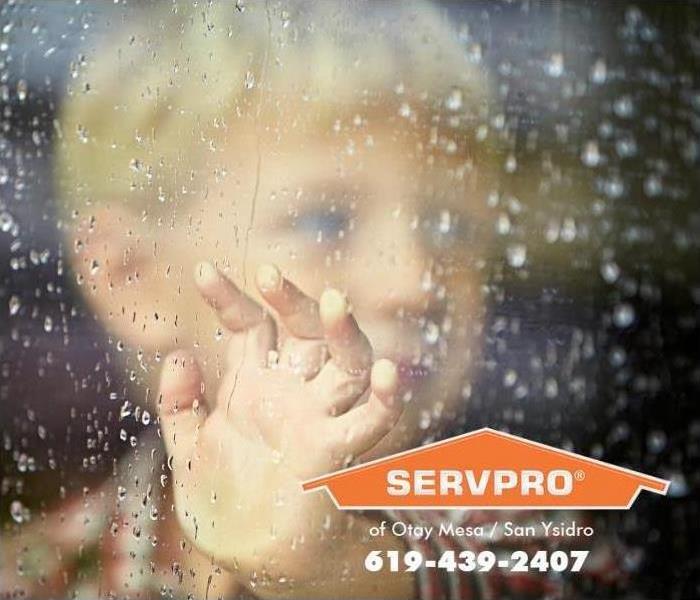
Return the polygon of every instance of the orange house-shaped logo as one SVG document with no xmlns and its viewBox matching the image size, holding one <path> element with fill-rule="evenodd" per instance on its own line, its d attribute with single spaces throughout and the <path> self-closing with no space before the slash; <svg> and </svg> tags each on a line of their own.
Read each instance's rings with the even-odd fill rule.
<svg viewBox="0 0 700 600">
<path fill-rule="evenodd" d="M 665 495 L 671 482 L 487 428 L 472 432 L 333 473 L 303 483 L 303 489 L 309 491 L 325 488 L 340 509 L 398 509 L 402 508 L 423 509 L 464 508 L 498 509 L 536 508 L 625 509 L 630 507 L 642 489 Z"/>
</svg>

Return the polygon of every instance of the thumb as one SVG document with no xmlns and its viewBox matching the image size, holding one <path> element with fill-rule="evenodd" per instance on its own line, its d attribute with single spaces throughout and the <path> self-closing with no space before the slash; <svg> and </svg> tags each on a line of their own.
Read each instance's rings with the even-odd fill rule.
<svg viewBox="0 0 700 600">
<path fill-rule="evenodd" d="M 183 468 L 191 458 L 199 429 L 206 419 L 206 409 L 203 396 L 203 380 L 201 370 L 193 355 L 185 351 L 176 351 L 167 356 L 161 373 L 158 403 L 158 412 L 162 435 L 174 471 Z"/>
</svg>

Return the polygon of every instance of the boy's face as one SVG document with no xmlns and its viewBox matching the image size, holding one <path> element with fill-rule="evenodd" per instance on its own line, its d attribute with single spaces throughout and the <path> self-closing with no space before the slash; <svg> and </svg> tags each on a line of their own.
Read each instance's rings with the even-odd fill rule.
<svg viewBox="0 0 700 600">
<path fill-rule="evenodd" d="M 205 194 L 184 202 L 157 226 L 150 219 L 132 219 L 130 235 L 124 236 L 123 216 L 101 218 L 108 239 L 114 240 L 114 228 L 134 256 L 134 244 L 141 246 L 142 261 L 153 261 L 150 267 L 134 260 L 141 273 L 127 285 L 113 285 L 111 294 L 91 293 L 93 301 L 134 345 L 163 354 L 177 346 L 198 346 L 209 389 L 214 389 L 224 361 L 225 335 L 213 312 L 197 294 L 191 275 L 198 260 L 212 261 L 242 289 L 262 303 L 255 289 L 255 270 L 261 263 L 271 263 L 307 294 L 317 300 L 325 288 L 334 287 L 347 294 L 357 320 L 374 347 L 375 359 L 385 357 L 395 360 L 413 398 L 401 422 L 412 441 L 452 416 L 462 402 L 462 387 L 468 380 L 472 352 L 477 351 L 481 304 L 475 262 L 480 250 L 473 231 L 476 220 L 475 175 L 463 172 L 466 159 L 421 149 L 416 135 L 397 135 L 387 128 L 363 129 L 312 137 L 300 134 L 241 136 L 235 146 L 212 156 L 207 165 L 211 175 Z M 158 324 L 149 316 L 158 313 Z"/>
</svg>

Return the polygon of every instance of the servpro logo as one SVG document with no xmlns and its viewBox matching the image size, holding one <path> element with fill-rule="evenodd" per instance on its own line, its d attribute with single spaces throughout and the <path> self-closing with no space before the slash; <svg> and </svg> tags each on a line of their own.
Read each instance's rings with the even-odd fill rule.
<svg viewBox="0 0 700 600">
<path fill-rule="evenodd" d="M 520 494 L 524 496 L 531 494 L 543 496 L 547 494 L 561 496 L 570 495 L 573 489 L 574 475 L 569 471 L 558 469 L 547 472 L 536 470 L 524 470 L 520 472 L 511 470 L 484 470 L 479 472 L 472 470 L 461 471 L 450 469 L 437 471 L 433 470 L 420 470 L 413 472 L 404 469 L 388 470 L 387 477 L 387 494 L 394 496 L 422 495 L 457 496 L 482 496 L 489 494 L 500 496 L 511 490 L 518 489 Z"/>
<path fill-rule="evenodd" d="M 630 507 L 642 489 L 665 495 L 670 482 L 488 428 L 484 428 L 470 433 L 401 453 L 305 482 L 302 489 L 309 491 L 325 487 L 340 509 L 415 508 L 433 509 L 450 508 L 543 508 L 622 509 Z"/>
</svg>

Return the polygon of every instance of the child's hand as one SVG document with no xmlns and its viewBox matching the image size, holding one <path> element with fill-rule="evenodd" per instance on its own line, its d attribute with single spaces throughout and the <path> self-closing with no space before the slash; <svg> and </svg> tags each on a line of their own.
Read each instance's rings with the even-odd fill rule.
<svg viewBox="0 0 700 600">
<path fill-rule="evenodd" d="M 278 316 L 285 338 L 278 348 L 278 326 L 266 311 L 206 262 L 197 267 L 196 279 L 199 290 L 232 333 L 227 353 L 227 371 L 218 390 L 204 390 L 200 370 L 192 355 L 181 350 L 169 356 L 161 376 L 160 421 L 173 473 L 176 510 L 183 527 L 193 543 L 221 564 L 238 571 L 251 584 L 279 589 L 279 583 L 309 592 L 307 579 L 319 583 L 321 562 L 335 572 L 349 562 L 346 540 L 357 546 L 366 529 L 332 505 L 326 494 L 301 492 L 302 481 L 343 467 L 375 445 L 393 427 L 401 413 L 401 403 L 397 396 L 398 375 L 394 363 L 384 359 L 372 364 L 372 348 L 349 311 L 345 298 L 335 290 L 326 290 L 318 305 L 271 267 L 260 268 L 256 280 L 260 292 Z"/>
</svg>

